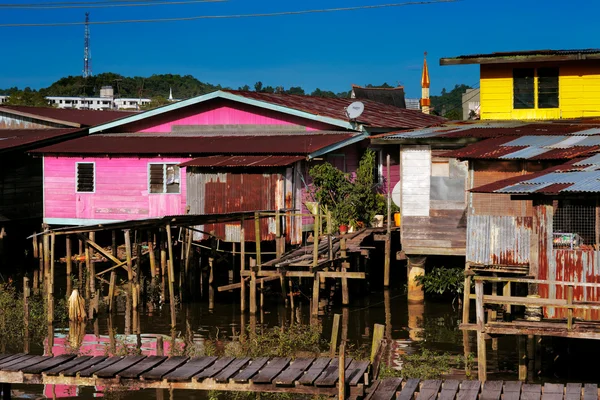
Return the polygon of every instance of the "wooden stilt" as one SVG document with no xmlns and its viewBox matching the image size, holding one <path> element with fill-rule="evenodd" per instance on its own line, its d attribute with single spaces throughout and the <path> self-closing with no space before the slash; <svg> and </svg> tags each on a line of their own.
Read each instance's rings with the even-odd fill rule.
<svg viewBox="0 0 600 400">
<path fill-rule="evenodd" d="M 157 338 L 156 351 L 156 355 L 159 356 L 164 356 L 164 344 L 162 335 L 159 335 Z"/>
<path fill-rule="evenodd" d="M 38 244 L 37 231 L 36 233 L 34 230 L 32 239 L 33 253 L 33 257 L 37 259 L 38 258 L 39 258 Z"/>
<path fill-rule="evenodd" d="M 72 243 L 71 236 L 67 234 L 66 239 L 66 276 L 67 274 L 66 281 L 66 293 L 68 297 L 71 294 L 72 290 Z"/>
<path fill-rule="evenodd" d="M 287 303 L 287 291 L 286 286 L 285 273 L 283 272 L 281 272 L 279 276 L 280 280 L 281 290 L 282 299 Z"/>
<path fill-rule="evenodd" d="M 246 255 L 245 250 L 245 237 L 244 218 L 242 218 L 240 229 L 240 281 L 241 285 L 240 290 L 240 311 L 243 313 L 246 309 L 246 285 L 244 281 L 244 277 L 243 275 L 246 269 L 245 262 Z"/>
<path fill-rule="evenodd" d="M 262 264 L 261 251 L 261 242 L 260 221 L 260 216 L 258 212 L 255 212 L 254 216 L 255 226 L 255 233 L 256 255 L 256 265 L 260 268 Z"/>
<path fill-rule="evenodd" d="M 38 245 L 39 257 L 38 280 L 38 284 L 37 289 L 39 294 L 39 290 L 43 290 L 45 274 L 45 261 L 43 241 L 43 235 L 40 239 L 39 237 Z"/>
<path fill-rule="evenodd" d="M 320 274 L 317 272 L 315 272 L 313 282 L 312 304 L 311 314 L 314 318 L 314 316 L 318 316 L 319 304 L 320 279 Z"/>
<path fill-rule="evenodd" d="M 384 288 L 388 288 L 390 283 L 391 246 L 391 207 L 390 168 L 390 155 L 388 154 L 386 158 L 387 166 L 387 179 L 386 183 L 387 189 L 387 228 L 385 244 L 384 259 Z"/>
<path fill-rule="evenodd" d="M 341 314 L 334 314 L 330 341 L 330 357 L 334 358 L 336 353 L 338 340 L 339 335 Z"/>
<path fill-rule="evenodd" d="M 114 308 L 115 284 L 116 286 L 116 273 L 115 271 L 111 271 L 110 279 L 109 292 L 109 312 L 113 312 Z"/>
<path fill-rule="evenodd" d="M 484 327 L 485 321 L 485 317 L 483 305 L 483 281 L 475 281 L 476 303 L 477 342 L 478 374 L 478 379 L 484 383 L 487 379 L 487 361 L 485 337 Z"/>
<path fill-rule="evenodd" d="M 465 324 L 469 323 L 470 305 L 471 300 L 470 299 L 471 291 L 472 279 L 470 275 L 466 275 L 464 281 L 463 303 L 462 316 L 462 323 Z"/>
<path fill-rule="evenodd" d="M 85 257 L 85 274 L 86 278 L 85 293 L 85 299 L 89 301 L 91 294 L 91 272 L 90 268 L 91 262 L 91 258 L 89 246 L 88 247 L 85 243 L 84 249 Z"/>
<path fill-rule="evenodd" d="M 341 277 L 342 297 L 342 304 L 344 305 L 348 305 L 349 303 L 349 298 L 348 281 L 347 277 L 345 275 Z M 343 261 L 345 262 L 342 262 L 341 269 L 343 273 L 346 273 L 350 265 L 347 261 Z"/>
<path fill-rule="evenodd" d="M 54 320 L 54 287 L 55 265 L 55 235 L 52 231 L 50 239 L 51 245 L 49 254 L 50 262 L 50 269 L 48 285 L 48 308 L 47 312 L 48 316 L 48 323 L 51 324 Z"/>
<path fill-rule="evenodd" d="M 37 269 L 35 269 L 33 273 L 33 290 L 35 294 L 38 294 L 39 292 L 39 268 Z"/>
<path fill-rule="evenodd" d="M 288 281 L 289 290 L 289 294 L 290 306 L 292 310 L 295 308 L 294 292 L 293 287 L 293 281 L 291 277 L 290 277 Z"/>
<path fill-rule="evenodd" d="M 519 379 L 521 381 L 526 381 L 527 377 L 527 338 L 523 335 L 518 335 L 518 340 L 519 365 L 518 367 Z"/>
<path fill-rule="evenodd" d="M 251 315 L 255 315 L 257 310 L 256 287 L 256 261 L 252 258 L 250 258 L 250 269 L 251 273 L 250 284 L 250 310 L 249 310 Z"/>
<path fill-rule="evenodd" d="M 318 264 L 318 260 L 319 254 L 318 255 L 319 241 L 319 235 L 320 227 L 319 229 L 320 224 L 319 215 L 319 206 L 318 202 L 316 206 L 317 210 L 317 211 L 314 216 L 314 227 L 313 232 L 314 230 L 313 236 L 314 234 L 313 251 L 313 268 L 317 268 Z"/>
<path fill-rule="evenodd" d="M 86 247 L 89 252 L 89 256 L 91 261 L 88 265 L 89 269 L 90 283 L 90 291 L 93 296 L 96 292 L 95 282 L 96 278 L 95 269 L 95 263 L 93 262 L 94 256 L 94 251 L 93 247 L 87 246 Z M 94 242 L 95 244 L 95 232 L 91 232 L 90 231 L 89 236 L 90 241 Z"/>
<path fill-rule="evenodd" d="M 167 224 L 166 229 L 167 236 L 168 256 L 168 274 L 169 294 L 171 317 L 171 328 L 175 330 L 176 322 L 175 304 L 174 285 L 174 281 L 173 252 L 172 243 L 171 228 L 170 224 Z"/>
<path fill-rule="evenodd" d="M 140 278 L 142 275 L 142 267 L 141 269 L 142 263 L 142 239 L 141 235 L 142 233 L 139 229 L 135 233 L 135 248 L 136 252 L 134 280 L 135 284 L 139 286 Z"/>
<path fill-rule="evenodd" d="M 167 258 L 166 243 L 164 240 L 164 232 L 161 231 L 161 243 L 160 247 L 161 277 L 161 300 L 164 304 L 166 297 L 166 279 L 165 277 L 167 273 Z"/>
<path fill-rule="evenodd" d="M 346 400 L 346 387 L 345 364 L 346 364 L 345 357 L 345 344 L 343 341 L 340 346 L 339 353 L 339 361 L 338 366 L 339 364 L 338 373 L 339 373 L 338 380 L 338 400 Z"/>
<path fill-rule="evenodd" d="M 154 236 L 152 232 L 148 232 L 148 246 L 149 254 L 150 272 L 152 280 L 153 285 L 154 283 L 156 275 L 157 277 L 156 264 L 155 245 L 154 240 Z"/>
<path fill-rule="evenodd" d="M 118 252 L 117 239 L 116 232 L 117 231 L 113 230 L 111 232 L 111 250 L 113 257 L 117 258 L 118 256 Z"/>
<path fill-rule="evenodd" d="M 261 317 L 262 319 L 262 313 L 264 306 L 264 280 L 261 279 L 260 282 L 260 301 Z"/>
<path fill-rule="evenodd" d="M 78 288 L 80 293 L 83 293 L 84 275 L 83 264 L 80 258 L 78 261 Z M 83 244 L 82 240 L 78 240 L 78 255 L 81 256 L 83 252 Z"/>
<path fill-rule="evenodd" d="M 23 281 L 23 312 L 24 334 L 24 353 L 28 354 L 30 350 L 29 335 L 29 299 L 30 295 L 29 278 L 24 276 Z"/>
<path fill-rule="evenodd" d="M 133 273 L 132 254 L 131 239 L 130 232 L 128 229 L 124 231 L 124 235 L 126 255 L 126 262 L 128 277 L 128 289 L 130 296 L 133 290 Z"/>
<path fill-rule="evenodd" d="M 44 279 L 43 284 L 44 286 L 44 290 L 47 296 L 48 290 L 49 273 L 50 267 L 50 241 L 49 234 L 44 234 L 43 237 L 43 267 L 44 275 L 43 273 Z"/>
<path fill-rule="evenodd" d="M 186 297 L 191 293 L 191 272 L 190 267 L 191 263 L 193 238 L 193 231 L 189 230 L 188 231 L 185 255 L 185 279 Z"/>
</svg>

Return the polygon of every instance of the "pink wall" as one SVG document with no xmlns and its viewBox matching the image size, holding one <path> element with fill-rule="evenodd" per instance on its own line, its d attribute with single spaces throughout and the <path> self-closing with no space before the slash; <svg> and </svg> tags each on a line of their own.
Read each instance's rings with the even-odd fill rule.
<svg viewBox="0 0 600 400">
<path fill-rule="evenodd" d="M 250 124 L 259 125 L 297 125 L 309 131 L 322 130 L 340 130 L 341 128 L 281 113 L 247 105 L 220 100 L 206 104 L 201 104 L 174 111 L 122 127 L 115 128 L 113 132 L 171 132 L 174 125 L 246 125 Z"/>
<path fill-rule="evenodd" d="M 82 158 L 45 156 L 44 161 L 44 221 L 51 224 L 67 224 L 86 223 L 82 221 L 56 221 L 69 219 L 86 220 L 120 220 L 140 219 L 185 213 L 185 193 L 186 189 L 185 168 L 180 169 L 180 194 L 148 194 L 148 163 L 179 163 L 189 160 L 188 158 L 108 158 L 90 157 Z M 95 162 L 95 193 L 76 193 L 76 162 Z"/>
</svg>

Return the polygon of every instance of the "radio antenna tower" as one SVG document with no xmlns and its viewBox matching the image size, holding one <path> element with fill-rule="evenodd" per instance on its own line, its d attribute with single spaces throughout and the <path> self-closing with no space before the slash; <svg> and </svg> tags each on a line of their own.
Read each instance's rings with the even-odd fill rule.
<svg viewBox="0 0 600 400">
<path fill-rule="evenodd" d="M 85 12 L 85 25 L 84 48 L 84 60 L 83 77 L 86 78 L 92 76 L 91 60 L 90 43 L 89 17 L 89 12 Z"/>
</svg>

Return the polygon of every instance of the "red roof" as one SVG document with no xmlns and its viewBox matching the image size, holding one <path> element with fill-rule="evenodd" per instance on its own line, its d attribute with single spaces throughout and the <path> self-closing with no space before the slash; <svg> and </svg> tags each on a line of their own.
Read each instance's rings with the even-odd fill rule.
<svg viewBox="0 0 600 400">
<path fill-rule="evenodd" d="M 306 158 L 305 156 L 263 156 L 245 155 L 243 156 L 214 156 L 202 157 L 191 160 L 180 165 L 183 167 L 272 167 L 287 166 L 295 162 L 300 161 Z"/>
<path fill-rule="evenodd" d="M 46 107 L 14 106 L 4 105 L 0 107 L 0 112 L 9 112 L 13 111 L 19 114 L 23 114 L 46 121 L 51 120 L 55 122 L 66 122 L 76 124 L 82 127 L 98 125 L 109 122 L 135 114 L 135 112 L 102 110 L 89 110 L 65 109 Z"/>
<path fill-rule="evenodd" d="M 464 159 L 495 159 L 514 152 L 528 146 L 500 146 L 514 140 L 518 137 L 516 136 L 505 136 L 503 137 L 497 137 L 481 141 L 456 150 L 450 151 L 443 154 L 444 157 L 448 157 Z"/>
<path fill-rule="evenodd" d="M 247 98 L 265 102 L 313 114 L 348 121 L 345 109 L 357 99 L 345 98 L 327 98 L 312 96 L 266 93 L 258 92 L 226 90 L 227 92 Z M 438 125 L 446 121 L 443 117 L 425 114 L 420 111 L 396 107 L 365 99 L 361 99 L 365 106 L 364 111 L 357 121 L 371 127 L 390 128 L 421 128 Z"/>
<path fill-rule="evenodd" d="M 59 139 L 64 139 L 69 136 L 74 135 L 78 133 L 82 134 L 86 131 L 79 129 L 0 129 L 0 151 L 13 150 L 17 148 L 30 148 L 32 147 L 47 144 L 53 140 Z"/>
<path fill-rule="evenodd" d="M 505 136 L 523 136 L 542 135 L 547 136 L 560 135 L 564 135 L 594 128 L 591 124 L 583 126 L 578 123 L 569 124 L 566 120 L 564 123 L 534 123 L 525 125 L 509 127 L 486 127 L 483 122 L 478 127 L 475 123 L 471 128 L 456 130 L 458 131 L 443 134 L 443 138 L 461 138 L 465 137 L 480 138 L 491 138 Z M 507 122 L 509 125 L 511 122 Z"/>
<path fill-rule="evenodd" d="M 35 150 L 34 153 L 77 154 L 203 154 L 293 154 L 297 155 L 310 153 L 353 137 L 357 133 L 346 133 L 342 134 L 309 134 L 287 135 L 235 136 L 188 136 L 141 134 L 120 134 L 92 135 L 72 140 Z"/>
</svg>

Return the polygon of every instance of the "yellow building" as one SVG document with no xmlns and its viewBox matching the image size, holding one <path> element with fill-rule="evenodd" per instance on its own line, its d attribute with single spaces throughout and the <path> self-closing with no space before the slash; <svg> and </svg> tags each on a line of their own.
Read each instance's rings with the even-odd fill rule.
<svg viewBox="0 0 600 400">
<path fill-rule="evenodd" d="M 480 116 L 482 120 L 553 120 L 600 116 L 600 49 L 586 49 L 584 50 L 546 50 L 498 53 L 471 55 L 440 59 L 440 65 L 480 64 Z"/>
</svg>

